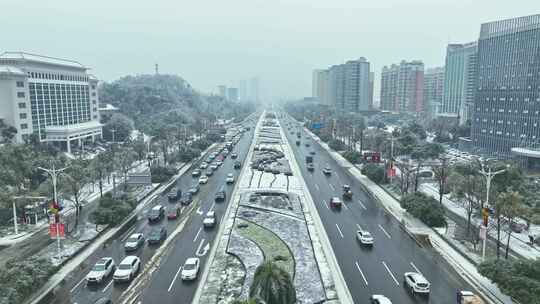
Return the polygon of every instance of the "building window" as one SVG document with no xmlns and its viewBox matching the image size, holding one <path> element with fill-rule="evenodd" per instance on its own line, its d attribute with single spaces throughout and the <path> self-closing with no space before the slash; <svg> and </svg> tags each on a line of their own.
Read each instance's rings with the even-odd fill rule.
<svg viewBox="0 0 540 304">
<path fill-rule="evenodd" d="M 27 118 L 27 114 L 25 113 L 20 113 L 19 115 L 20 119 L 26 119 Z"/>
<path fill-rule="evenodd" d="M 26 107 L 26 103 L 18 103 L 18 107 L 21 109 L 27 108 Z"/>
<path fill-rule="evenodd" d="M 17 92 L 17 97 L 20 98 L 24 98 L 25 97 L 25 93 L 23 92 Z"/>
<path fill-rule="evenodd" d="M 21 128 L 23 130 L 28 128 L 28 125 L 26 124 L 21 124 L 20 126 L 20 130 Z"/>
<path fill-rule="evenodd" d="M 16 84 L 16 86 L 20 88 L 24 87 L 24 82 L 22 81 L 17 81 Z"/>
</svg>

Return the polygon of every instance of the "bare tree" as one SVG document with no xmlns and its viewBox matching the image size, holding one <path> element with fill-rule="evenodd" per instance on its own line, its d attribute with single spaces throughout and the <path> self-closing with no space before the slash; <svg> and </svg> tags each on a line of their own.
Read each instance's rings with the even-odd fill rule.
<svg viewBox="0 0 540 304">
<path fill-rule="evenodd" d="M 498 215 L 497 222 L 497 258 L 499 258 L 500 242 L 500 222 L 501 216 L 505 218 L 508 223 L 508 231 L 505 252 L 505 259 L 508 259 L 508 256 L 510 244 L 510 239 L 512 231 L 512 226 L 514 222 L 515 218 L 524 213 L 523 198 L 517 191 L 507 190 L 509 191 L 501 193 L 498 197 L 495 204 L 495 208 Z"/>
</svg>

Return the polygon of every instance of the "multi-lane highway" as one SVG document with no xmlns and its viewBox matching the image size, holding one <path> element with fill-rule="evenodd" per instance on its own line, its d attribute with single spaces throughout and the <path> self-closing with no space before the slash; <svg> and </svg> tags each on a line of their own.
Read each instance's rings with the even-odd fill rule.
<svg viewBox="0 0 540 304">
<path fill-rule="evenodd" d="M 369 303 L 369 296 L 373 294 L 384 294 L 395 303 L 405 304 L 412 303 L 432 303 L 447 304 L 456 302 L 456 290 L 472 289 L 435 251 L 427 246 L 420 247 L 400 226 L 399 222 L 368 196 L 362 189 L 358 181 L 350 176 L 328 153 L 324 148 L 314 141 L 294 123 L 287 119 L 280 119 L 288 139 L 327 233 L 337 260 L 355 303 Z M 431 284 L 431 293 L 430 297 L 415 296 L 404 286 L 403 274 L 410 271 L 419 272 L 425 276 Z M 344 184 L 350 185 L 353 192 L 353 200 L 345 201 L 342 210 L 335 210 L 330 207 L 329 201 L 332 196 L 342 198 Z M 362 247 L 356 239 L 356 232 L 360 227 L 374 235 L 375 241 L 373 248 Z M 307 171 L 305 157 L 315 150 L 314 161 L 315 170 Z M 330 166 L 333 173 L 329 176 L 324 175 L 322 169 L 326 166 Z M 301 130 L 301 146 L 295 144 L 297 130 Z M 305 145 L 309 141 L 309 148 Z"/>
<path fill-rule="evenodd" d="M 224 202 L 214 203 L 214 194 L 222 188 L 230 194 L 234 185 L 226 185 L 225 178 L 228 173 L 234 173 L 236 177 L 240 171 L 233 168 L 234 161 L 229 155 L 210 178 L 207 184 L 201 185 L 199 193 L 195 195 L 192 203 L 195 205 L 183 229 L 170 244 L 163 254 L 160 265 L 143 287 L 138 299 L 145 304 L 156 300 L 162 303 L 190 303 L 198 285 L 198 280 L 188 283 L 182 282 L 179 275 L 179 269 L 188 257 L 200 256 L 201 260 L 201 269 L 206 261 L 206 254 L 213 241 L 218 229 L 217 225 L 211 229 L 202 229 L 202 216 L 211 209 L 215 210 L 218 219 L 222 216 L 228 203 L 229 194 Z M 130 288 L 130 284 L 115 284 L 110 278 L 99 285 L 86 285 L 85 276 L 96 261 L 103 257 L 113 257 L 117 265 L 127 255 L 123 247 L 126 239 L 133 233 L 142 233 L 146 236 L 154 227 L 165 226 L 169 235 L 188 214 L 185 207 L 181 218 L 174 220 L 163 219 L 158 223 L 150 224 L 146 217 L 147 212 L 155 205 L 160 204 L 167 208 L 175 205 L 168 202 L 167 192 L 163 192 L 143 209 L 133 227 L 98 250 L 77 270 L 66 277 L 65 293 L 69 295 L 56 303 L 67 303 L 90 304 L 103 297 L 111 298 L 115 303 L 120 303 L 122 294 L 126 289 Z M 237 160 L 244 162 L 252 137 L 252 130 L 243 134 L 240 140 L 232 150 L 238 154 Z M 143 267 L 152 257 L 161 245 L 150 246 L 146 244 L 141 248 L 129 254 L 139 256 Z M 198 178 L 193 178 L 191 174 L 192 170 L 188 171 L 177 179 L 176 185 L 185 192 L 193 185 L 198 183 Z"/>
</svg>

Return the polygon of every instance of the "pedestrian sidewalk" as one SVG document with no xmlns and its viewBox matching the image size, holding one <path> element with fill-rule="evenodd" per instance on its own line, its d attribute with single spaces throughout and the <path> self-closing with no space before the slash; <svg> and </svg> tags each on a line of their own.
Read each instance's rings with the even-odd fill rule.
<svg viewBox="0 0 540 304">
<path fill-rule="evenodd" d="M 501 292 L 499 288 L 488 279 L 483 276 L 477 271 L 476 266 L 452 247 L 438 234 L 432 229 L 406 212 L 400 205 L 398 201 L 385 190 L 365 176 L 361 174 L 360 170 L 354 166 L 338 153 L 330 149 L 327 144 L 323 142 L 315 135 L 308 130 L 304 129 L 313 139 L 321 144 L 340 165 L 345 164 L 343 167 L 347 168 L 350 174 L 357 179 L 370 195 L 376 200 L 401 223 L 405 231 L 412 235 L 420 235 L 427 236 L 434 248 L 460 275 L 480 292 L 486 300 L 487 298 L 492 303 L 513 303 L 509 297 Z"/>
<path fill-rule="evenodd" d="M 528 233 L 529 231 L 534 235 L 540 235 L 540 226 L 531 224 L 528 232 L 527 232 L 519 233 L 512 232 L 510 242 L 510 250 L 514 252 L 521 257 L 529 259 L 535 259 L 540 258 L 540 248 L 529 245 Z M 449 211 L 465 220 L 467 219 L 467 214 L 464 208 L 460 207 L 459 203 L 449 199 L 449 195 L 443 195 L 443 206 Z M 433 197 L 438 200 L 439 198 L 438 188 L 432 184 L 421 184 L 419 190 L 428 195 Z M 503 225 L 503 229 L 501 229 L 501 240 L 505 245 L 508 234 L 509 226 L 507 225 Z M 497 235 L 496 229 L 488 229 L 489 236 L 493 239 L 497 238 L 496 233 Z M 472 224 L 479 223 L 482 219 L 473 216 L 471 220 Z"/>
</svg>

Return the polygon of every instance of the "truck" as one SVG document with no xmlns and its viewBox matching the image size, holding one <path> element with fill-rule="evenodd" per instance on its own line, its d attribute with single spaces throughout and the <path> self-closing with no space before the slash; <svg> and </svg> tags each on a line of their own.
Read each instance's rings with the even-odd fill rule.
<svg viewBox="0 0 540 304">
<path fill-rule="evenodd" d="M 313 156 L 309 155 L 307 155 L 306 158 L 306 163 L 312 163 L 313 161 Z"/>
<path fill-rule="evenodd" d="M 469 291 L 458 291 L 457 300 L 457 304 L 485 304 L 485 303 L 480 297 Z"/>
</svg>

